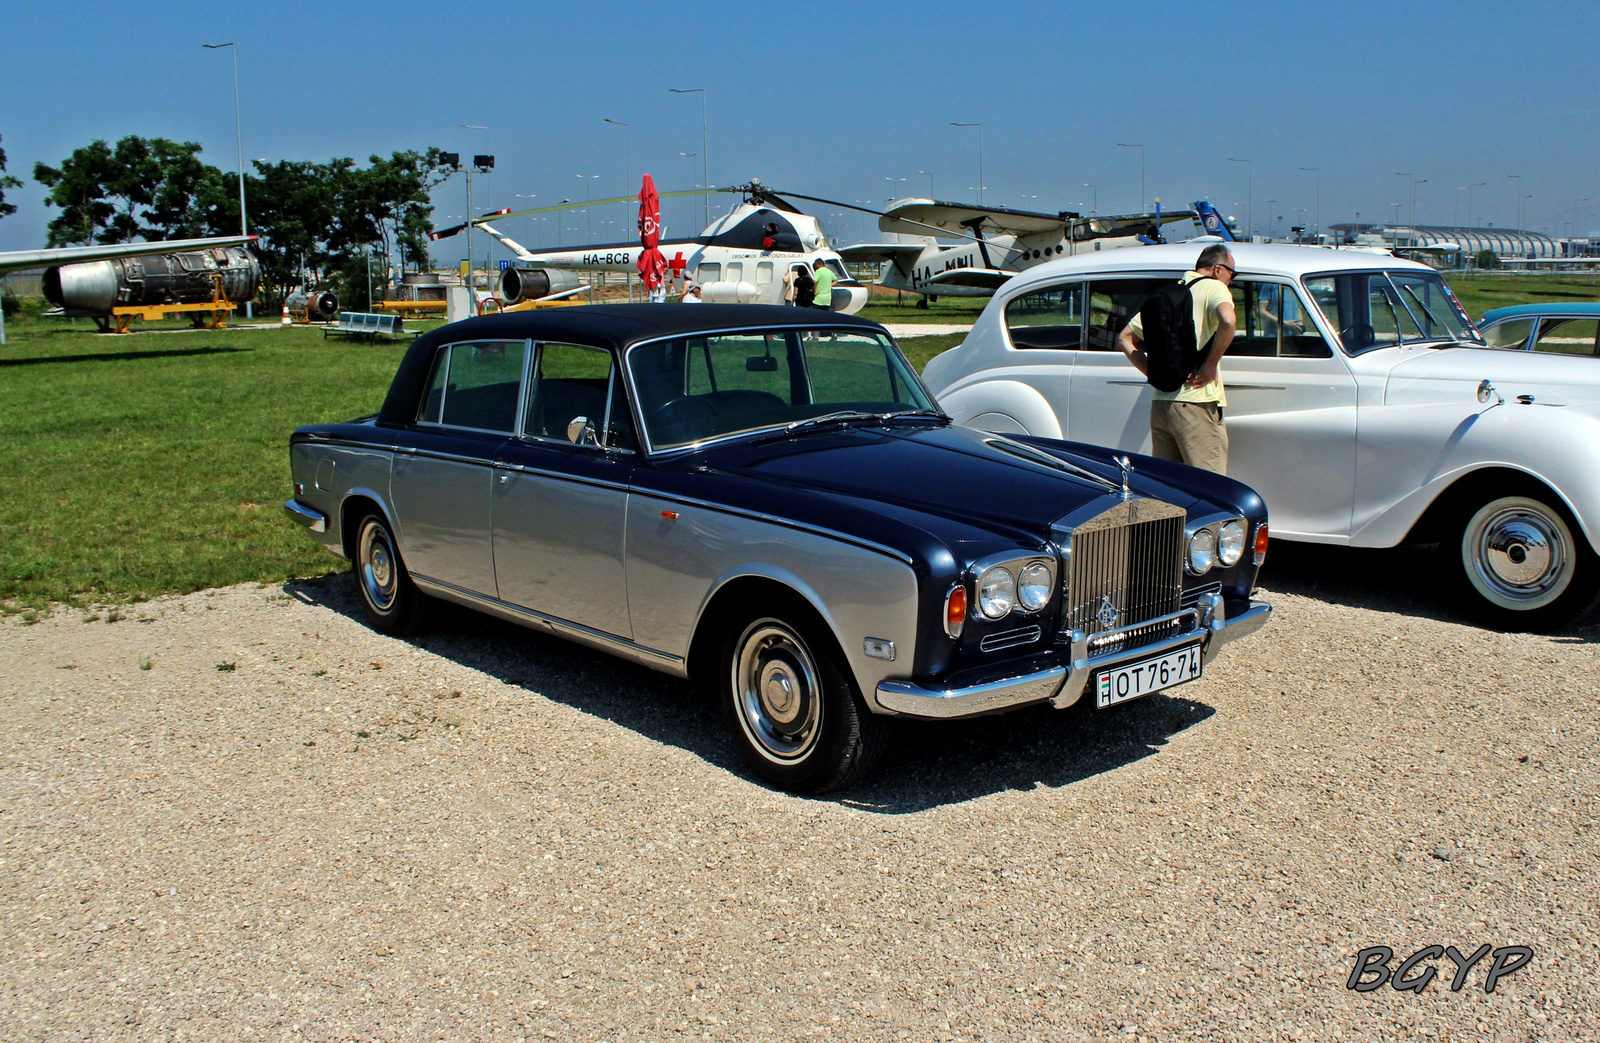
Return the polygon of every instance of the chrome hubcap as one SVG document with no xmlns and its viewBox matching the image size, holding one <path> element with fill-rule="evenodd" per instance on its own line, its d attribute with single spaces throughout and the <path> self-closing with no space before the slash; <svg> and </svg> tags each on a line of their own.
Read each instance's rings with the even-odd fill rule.
<svg viewBox="0 0 1600 1043">
<path fill-rule="evenodd" d="M 752 624 L 742 636 L 733 667 L 733 681 L 737 708 L 743 730 L 764 757 L 778 763 L 791 763 L 807 755 L 815 746 L 820 731 L 821 695 L 816 668 L 808 649 L 791 629 L 777 620 L 765 619 Z"/>
<path fill-rule="evenodd" d="M 395 600 L 397 585 L 397 573 L 387 532 L 378 524 L 369 524 L 362 532 L 358 560 L 362 592 L 375 611 L 383 612 L 391 608 Z"/>
<path fill-rule="evenodd" d="M 1490 599 L 1514 608 L 1533 608 L 1555 599 L 1569 583 L 1574 566 L 1567 547 L 1569 537 L 1564 523 L 1540 503 L 1522 498 L 1506 498 L 1481 509 L 1466 530 L 1464 550 L 1474 585 Z"/>
</svg>

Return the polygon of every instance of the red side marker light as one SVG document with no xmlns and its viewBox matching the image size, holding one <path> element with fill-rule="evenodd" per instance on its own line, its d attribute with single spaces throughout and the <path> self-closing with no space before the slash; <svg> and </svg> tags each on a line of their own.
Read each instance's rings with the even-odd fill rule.
<svg viewBox="0 0 1600 1043">
<path fill-rule="evenodd" d="M 661 517 L 666 520 L 672 521 L 678 519 L 680 513 L 670 510 L 661 510 Z"/>
<path fill-rule="evenodd" d="M 1256 566 L 1260 566 L 1264 560 L 1267 552 L 1269 541 L 1268 523 L 1262 522 L 1257 528 L 1254 541 L 1253 556 L 1253 561 Z"/>
</svg>

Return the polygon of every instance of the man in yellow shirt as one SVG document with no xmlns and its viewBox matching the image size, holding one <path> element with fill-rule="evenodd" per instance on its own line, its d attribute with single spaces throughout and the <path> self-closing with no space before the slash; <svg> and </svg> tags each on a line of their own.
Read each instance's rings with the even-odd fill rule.
<svg viewBox="0 0 1600 1043">
<path fill-rule="evenodd" d="M 1189 284 L 1200 364 L 1177 391 L 1154 390 L 1150 418 L 1154 456 L 1225 474 L 1227 469 L 1228 439 L 1223 416 L 1227 396 L 1219 374 L 1219 363 L 1235 335 L 1236 317 L 1230 289 L 1236 273 L 1234 259 L 1225 245 L 1217 244 L 1204 248 L 1193 270 L 1183 276 L 1182 283 Z M 1141 373 L 1148 375 L 1148 363 L 1142 347 L 1143 326 L 1137 314 L 1118 336 L 1118 346 Z"/>
</svg>

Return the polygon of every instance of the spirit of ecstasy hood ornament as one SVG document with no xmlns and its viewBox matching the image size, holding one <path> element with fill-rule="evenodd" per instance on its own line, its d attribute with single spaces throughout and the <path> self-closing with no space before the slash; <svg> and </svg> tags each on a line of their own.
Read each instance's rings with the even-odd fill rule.
<svg viewBox="0 0 1600 1043">
<path fill-rule="evenodd" d="M 1121 470 L 1121 481 L 1123 498 L 1127 499 L 1131 496 L 1130 479 L 1134 468 L 1131 460 L 1128 456 L 1124 455 L 1115 458 Z"/>
</svg>

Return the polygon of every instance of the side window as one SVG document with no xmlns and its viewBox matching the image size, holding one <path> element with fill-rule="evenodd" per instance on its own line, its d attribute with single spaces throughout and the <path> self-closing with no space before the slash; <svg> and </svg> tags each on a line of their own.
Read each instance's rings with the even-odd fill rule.
<svg viewBox="0 0 1600 1043">
<path fill-rule="evenodd" d="M 1227 352 L 1229 356 L 1284 357 L 1331 357 L 1332 353 L 1309 317 L 1309 311 L 1291 287 L 1279 283 L 1239 279 L 1231 288 L 1238 327 L 1234 339 Z"/>
<path fill-rule="evenodd" d="M 767 285 L 773 283 L 774 271 L 774 267 L 773 262 L 767 261 L 762 261 L 757 264 L 756 275 L 756 281 L 757 285 Z"/>
<path fill-rule="evenodd" d="M 697 267 L 695 280 L 700 283 L 721 282 L 721 263 L 702 263 Z"/>
<path fill-rule="evenodd" d="M 1169 277 L 1108 280 L 1097 280 L 1089 286 L 1084 345 L 1087 350 L 1102 351 L 1117 351 L 1117 337 L 1122 330 L 1139 311 L 1145 299 L 1157 290 L 1177 280 L 1177 275 Z"/>
<path fill-rule="evenodd" d="M 569 441 L 569 425 L 580 417 L 588 421 L 597 432 L 604 431 L 607 445 L 625 448 L 634 447 L 632 424 L 619 388 L 613 388 L 613 367 L 610 353 L 601 349 L 563 344 L 543 344 L 538 348 L 523 429 L 524 436 Z"/>
<path fill-rule="evenodd" d="M 1535 320 L 1531 318 L 1525 319 L 1511 319 L 1497 324 L 1483 331 L 1487 345 L 1492 348 L 1521 349 L 1525 346 Z"/>
<path fill-rule="evenodd" d="M 744 276 L 744 267 L 742 262 L 730 262 L 727 266 L 727 281 L 732 282 L 738 282 L 743 280 Z"/>
<path fill-rule="evenodd" d="M 447 346 L 438 351 L 434 361 L 432 374 L 418 419 L 422 423 L 437 424 L 441 422 L 443 403 L 448 372 L 449 350 Z"/>
<path fill-rule="evenodd" d="M 447 370 L 438 422 L 444 425 L 509 433 L 513 431 L 527 345 L 521 341 L 452 344 L 436 372 L 424 412 L 426 417 L 433 407 L 434 390 L 439 385 L 439 372 Z"/>
<path fill-rule="evenodd" d="M 1080 281 L 1035 291 L 1016 297 L 1007 303 L 1005 313 L 1011 344 L 1018 349 L 1076 350 L 1081 346 L 1083 285 Z"/>
<path fill-rule="evenodd" d="M 1582 355 L 1595 355 L 1597 327 L 1599 320 L 1586 319 L 1544 319 L 1533 347 L 1534 351 Z"/>
</svg>

